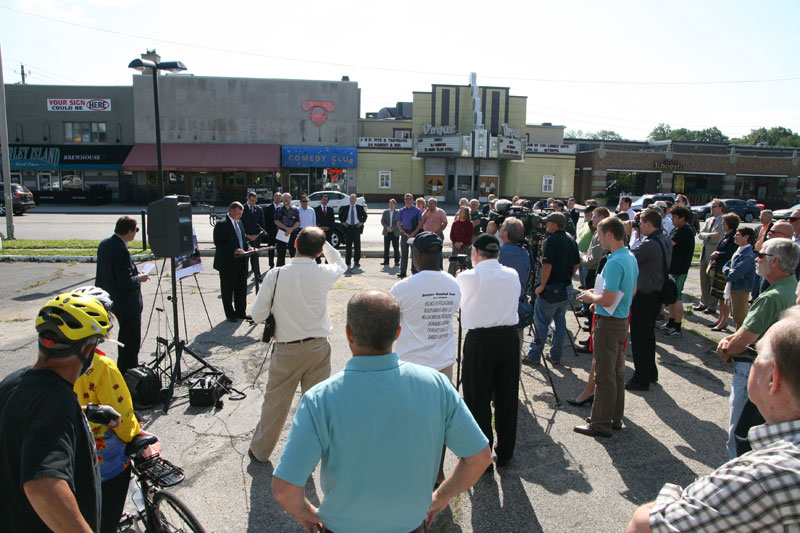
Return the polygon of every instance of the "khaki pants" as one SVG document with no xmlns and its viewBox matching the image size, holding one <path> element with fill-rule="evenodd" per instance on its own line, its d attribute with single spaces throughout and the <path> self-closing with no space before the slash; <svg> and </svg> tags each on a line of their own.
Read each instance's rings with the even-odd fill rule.
<svg viewBox="0 0 800 533">
<path fill-rule="evenodd" d="M 302 393 L 329 377 L 331 369 L 330 362 L 331 348 L 327 338 L 315 338 L 310 340 L 293 343 L 276 343 L 274 352 L 270 362 L 267 386 L 262 407 L 261 418 L 255 430 L 250 447 L 257 460 L 264 462 L 269 459 L 279 439 L 291 407 L 298 383 L 300 384 Z"/>
<path fill-rule="evenodd" d="M 732 316 L 736 325 L 737 329 L 741 326 L 746 316 L 749 309 L 748 302 L 750 295 L 750 290 L 735 290 L 731 292 L 732 312 Z"/>
<path fill-rule="evenodd" d="M 597 317 L 592 334 L 595 363 L 595 396 L 591 413 L 591 425 L 595 430 L 611 433 L 613 427 L 621 428 L 624 409 L 625 383 L 624 377 L 625 367 L 624 345 L 628 328 L 627 320 L 611 320 Z"/>
</svg>

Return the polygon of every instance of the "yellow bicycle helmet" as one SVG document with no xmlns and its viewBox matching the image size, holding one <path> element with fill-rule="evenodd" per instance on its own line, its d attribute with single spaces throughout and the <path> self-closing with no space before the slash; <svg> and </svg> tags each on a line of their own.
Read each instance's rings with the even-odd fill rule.
<svg viewBox="0 0 800 533">
<path fill-rule="evenodd" d="M 49 331 L 54 338 L 48 342 L 44 342 L 44 347 L 58 349 L 63 347 L 53 345 L 53 341 L 69 345 L 94 336 L 101 337 L 107 336 L 112 326 L 104 305 L 94 297 L 75 292 L 67 292 L 59 295 L 47 302 L 41 309 L 36 319 L 35 328 L 40 334 L 40 344 L 44 340 L 42 334 Z"/>
</svg>

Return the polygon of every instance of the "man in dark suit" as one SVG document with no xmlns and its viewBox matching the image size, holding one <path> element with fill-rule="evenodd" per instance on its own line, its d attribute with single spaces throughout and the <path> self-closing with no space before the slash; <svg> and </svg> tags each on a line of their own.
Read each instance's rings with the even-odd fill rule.
<svg viewBox="0 0 800 533">
<path fill-rule="evenodd" d="M 389 247 L 391 243 L 394 253 L 394 266 L 397 267 L 400 263 L 400 257 L 398 252 L 399 242 L 399 233 L 397 229 L 398 219 L 396 207 L 397 202 L 393 197 L 389 201 L 389 209 L 383 211 L 381 221 L 383 235 L 384 239 L 383 266 L 389 265 Z"/>
<path fill-rule="evenodd" d="M 246 289 L 247 267 L 242 255 L 249 247 L 245 234 L 245 228 L 240 220 L 243 212 L 243 205 L 237 201 L 229 205 L 227 216 L 223 218 L 215 225 L 213 234 L 215 249 L 213 268 L 219 272 L 222 303 L 228 321 L 235 322 L 239 319 L 246 319 Z"/>
<path fill-rule="evenodd" d="M 257 193 L 250 191 L 247 196 L 247 202 L 244 206 L 241 220 L 245 230 L 245 235 L 251 247 L 257 247 L 260 245 L 262 238 L 261 232 L 265 225 L 264 213 L 260 207 L 256 205 L 257 197 Z M 259 256 L 255 254 L 250 257 L 251 267 L 256 281 L 260 283 L 262 279 L 259 262 Z"/>
<path fill-rule="evenodd" d="M 149 279 L 148 275 L 138 273 L 127 248 L 127 243 L 134 239 L 139 230 L 135 219 L 124 215 L 117 220 L 113 235 L 100 243 L 97 254 L 96 285 L 108 292 L 113 302 L 112 310 L 119 323 L 118 341 L 125 345 L 119 347 L 117 365 L 121 373 L 138 365 L 138 354 L 141 341 L 141 315 L 143 304 L 140 285 Z"/>
<path fill-rule="evenodd" d="M 326 241 L 330 242 L 331 238 L 332 229 L 335 223 L 335 219 L 336 215 L 332 208 L 328 207 L 329 198 L 327 194 L 324 194 L 321 199 L 321 205 L 314 208 L 317 224 L 325 233 Z M 318 264 L 322 262 L 319 256 L 315 259 Z"/>
<path fill-rule="evenodd" d="M 281 203 L 281 192 L 275 192 L 273 196 L 273 203 L 261 208 L 264 215 L 265 223 L 264 227 L 266 231 L 266 241 L 268 246 L 275 246 L 276 244 L 277 227 L 275 223 L 275 210 Z M 274 268 L 274 262 L 275 250 L 271 248 L 268 253 L 269 264 L 270 268 Z"/>
<path fill-rule="evenodd" d="M 356 205 L 356 194 L 350 194 L 350 205 L 341 207 L 339 211 L 339 219 L 345 229 L 346 255 L 345 261 L 349 269 L 351 262 L 351 256 L 353 260 L 353 268 L 360 268 L 361 248 L 360 238 L 365 223 L 367 219 L 367 213 L 364 207 L 360 205 Z"/>
</svg>

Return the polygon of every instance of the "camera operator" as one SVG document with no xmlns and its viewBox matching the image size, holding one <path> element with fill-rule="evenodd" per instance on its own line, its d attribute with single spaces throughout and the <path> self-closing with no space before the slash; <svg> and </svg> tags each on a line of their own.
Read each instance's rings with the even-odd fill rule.
<svg viewBox="0 0 800 533">
<path fill-rule="evenodd" d="M 526 297 L 525 291 L 531 264 L 531 259 L 528 250 L 521 246 L 525 237 L 525 230 L 523 222 L 516 218 L 507 218 L 498 231 L 498 235 L 502 243 L 499 253 L 499 263 L 515 270 L 519 276 L 520 288 L 519 301 L 522 302 Z M 520 341 L 520 349 L 522 348 L 524 337 L 524 327 L 518 329 L 518 333 Z"/>
<path fill-rule="evenodd" d="M 639 231 L 644 237 L 640 245 L 632 251 L 637 261 L 639 272 L 637 283 L 637 290 L 631 305 L 631 340 L 635 372 L 625 386 L 626 390 L 648 391 L 650 383 L 658 382 L 658 374 L 655 358 L 655 323 L 662 304 L 661 291 L 671 262 L 672 244 L 668 237 L 661 231 L 661 216 L 659 210 L 649 209 L 641 213 Z"/>
<path fill-rule="evenodd" d="M 564 229 L 567 223 L 567 217 L 562 213 L 554 212 L 547 216 L 546 229 L 548 236 L 543 243 L 542 266 L 540 282 L 535 290 L 536 298 L 534 310 L 535 339 L 523 361 L 528 364 L 539 365 L 547 335 L 549 324 L 554 321 L 555 327 L 549 359 L 554 364 L 560 364 L 564 339 L 566 332 L 566 321 L 565 316 L 571 293 L 571 280 L 581 263 L 577 245 Z"/>
<path fill-rule="evenodd" d="M 465 337 L 463 352 L 463 393 L 465 402 L 491 445 L 493 441 L 491 404 L 494 394 L 495 426 L 497 433 L 496 460 L 499 467 L 507 465 L 513 454 L 516 437 L 520 365 L 519 360 L 520 347 L 516 327 L 519 321 L 516 303 L 519 297 L 519 277 L 515 271 L 500 264 L 498 260 L 500 244 L 496 237 L 484 234 L 475 239 L 472 251 L 473 269 L 461 272 L 456 279 L 461 291 L 461 321 L 464 328 L 469 330 Z"/>
</svg>

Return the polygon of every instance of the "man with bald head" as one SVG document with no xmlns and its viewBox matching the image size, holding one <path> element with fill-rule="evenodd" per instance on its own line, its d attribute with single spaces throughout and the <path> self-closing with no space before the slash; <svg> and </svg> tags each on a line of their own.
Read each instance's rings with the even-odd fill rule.
<svg viewBox="0 0 800 533">
<path fill-rule="evenodd" d="M 637 509 L 627 529 L 627 533 L 682 531 L 796 531 L 800 525 L 797 510 L 800 505 L 800 422 L 800 361 L 797 352 L 800 341 L 800 310 L 796 307 L 786 312 L 781 320 L 774 324 L 757 344 L 757 355 L 748 379 L 747 388 L 750 397 L 764 416 L 766 423 L 749 429 L 748 437 L 753 450 L 729 462 L 685 488 L 670 484 L 664 485 L 655 501 Z"/>
<path fill-rule="evenodd" d="M 432 369 L 400 360 L 392 348 L 400 333 L 400 306 L 390 293 L 374 289 L 357 292 L 348 303 L 345 333 L 352 356 L 344 370 L 305 393 L 297 410 L 285 449 L 273 476 L 272 491 L 277 501 L 309 531 L 383 531 L 422 532 L 455 496 L 471 487 L 492 462 L 488 442 L 456 390 L 444 375 Z M 304 496 L 304 486 L 320 460 L 324 496 L 318 510 Z M 433 491 L 443 444 L 460 458 L 453 473 Z"/>
<path fill-rule="evenodd" d="M 264 279 L 251 312 L 254 322 L 263 322 L 271 315 L 275 317 L 274 349 L 270 362 L 267 387 L 262 408 L 261 419 L 257 426 L 250 445 L 250 453 L 258 462 L 266 462 L 277 444 L 299 383 L 303 392 L 330 376 L 330 357 L 331 349 L 328 337 L 333 330 L 327 307 L 328 291 L 344 273 L 346 266 L 339 252 L 327 241 L 323 230 L 315 225 L 300 230 L 296 240 L 296 254 L 286 266 L 270 270 Z M 316 264 L 315 259 L 324 253 L 327 264 Z"/>
</svg>

